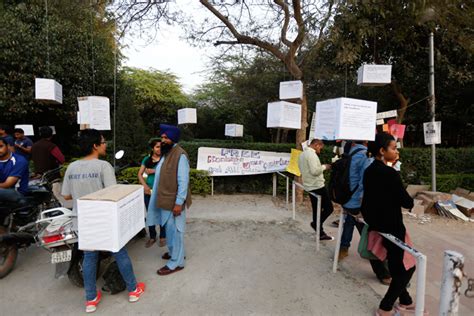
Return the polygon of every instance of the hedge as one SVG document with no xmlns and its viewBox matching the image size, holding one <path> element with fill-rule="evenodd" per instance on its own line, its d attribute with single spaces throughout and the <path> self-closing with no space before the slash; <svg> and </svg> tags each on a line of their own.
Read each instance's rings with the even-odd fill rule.
<svg viewBox="0 0 474 316">
<path fill-rule="evenodd" d="M 198 194 L 205 195 L 211 193 L 211 179 L 206 171 L 191 169 L 190 172 L 190 184 L 191 190 L 193 194 Z M 137 175 L 140 167 L 130 167 L 121 171 L 117 178 L 118 181 L 125 181 L 131 184 L 137 184 L 139 183 Z"/>
</svg>

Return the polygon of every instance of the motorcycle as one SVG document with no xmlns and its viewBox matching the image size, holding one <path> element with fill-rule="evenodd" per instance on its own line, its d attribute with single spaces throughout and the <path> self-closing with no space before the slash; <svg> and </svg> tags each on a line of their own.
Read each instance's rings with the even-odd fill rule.
<svg viewBox="0 0 474 316">
<path fill-rule="evenodd" d="M 67 275 L 70 282 L 77 287 L 83 287 L 84 285 L 82 270 L 83 258 L 83 252 L 78 247 L 78 240 L 76 220 L 77 215 L 67 208 L 61 207 L 43 211 L 38 219 L 37 224 L 43 227 L 39 232 L 36 238 L 37 245 L 47 250 L 51 253 L 51 263 L 55 265 L 55 278 L 61 278 Z M 119 272 L 117 264 L 113 261 L 110 253 L 106 252 L 100 252 L 97 267 L 97 279 L 100 275 L 99 271 L 101 266 L 106 267 L 103 277 L 106 282 L 102 290 L 115 294 L 125 290 L 125 284 Z M 123 155 L 123 150 L 116 153 L 116 159 L 120 159 Z M 117 173 L 125 167 L 115 169 Z"/>
<path fill-rule="evenodd" d="M 0 198 L 0 279 L 9 274 L 13 270 L 17 258 L 19 249 L 26 248 L 35 242 L 35 237 L 39 229 L 36 223 L 38 215 L 41 211 L 59 206 L 60 204 L 52 192 L 52 185 L 60 169 L 59 168 L 44 173 L 41 178 L 33 183 L 28 187 L 28 193 L 24 195 L 14 190 L 7 189 L 3 190 Z"/>
</svg>

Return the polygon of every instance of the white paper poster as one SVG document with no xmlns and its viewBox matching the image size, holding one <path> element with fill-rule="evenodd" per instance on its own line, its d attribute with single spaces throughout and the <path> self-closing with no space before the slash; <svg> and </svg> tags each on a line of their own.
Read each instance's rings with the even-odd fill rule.
<svg viewBox="0 0 474 316">
<path fill-rule="evenodd" d="M 53 135 L 56 135 L 56 131 L 55 126 L 49 126 L 52 130 Z"/>
<path fill-rule="evenodd" d="M 290 153 L 284 153 L 260 151 L 239 149 L 220 148 L 200 147 L 198 150 L 197 170 L 203 170 L 208 171 L 211 176 L 227 176 L 248 175 L 270 173 L 278 171 L 285 171 L 290 161 Z"/>
<path fill-rule="evenodd" d="M 397 117 L 398 113 L 397 110 L 391 110 L 389 111 L 381 112 L 377 113 L 377 117 L 376 115 L 377 120 L 388 118 L 390 118 Z"/>
<path fill-rule="evenodd" d="M 301 129 L 301 105 L 284 101 L 274 102 L 268 103 L 267 110 L 267 128 L 278 128 L 297 129 Z"/>
<path fill-rule="evenodd" d="M 319 102 L 316 105 L 316 118 L 315 137 L 319 139 L 328 140 L 366 140 L 370 141 L 375 139 L 376 118 L 377 102 L 347 98 L 338 98 Z"/>
<path fill-rule="evenodd" d="M 46 101 L 50 101 L 56 103 L 62 104 L 62 85 L 52 79 L 39 78 L 35 78 L 35 99 L 40 100 Z"/>
<path fill-rule="evenodd" d="M 391 83 L 391 70 L 393 66 L 389 65 L 366 64 L 359 67 L 358 72 L 358 77 L 357 84 L 360 85 L 372 86 L 383 85 Z"/>
<path fill-rule="evenodd" d="M 279 99 L 281 100 L 298 99 L 302 99 L 303 97 L 303 85 L 302 81 L 298 80 L 294 81 L 290 81 L 280 82 L 279 95 Z"/>
<path fill-rule="evenodd" d="M 110 102 L 107 97 L 95 96 L 90 96 L 86 97 L 78 97 L 79 113 L 78 123 L 83 124 L 88 124 L 90 128 L 101 130 L 111 130 L 110 117 Z"/>
<path fill-rule="evenodd" d="M 311 140 L 315 138 L 315 133 L 316 117 L 316 112 L 313 112 L 312 117 L 310 128 L 309 136 L 309 140 Z"/>
<path fill-rule="evenodd" d="M 21 124 L 23 125 L 15 125 L 15 128 L 22 129 L 23 129 L 25 137 L 26 136 L 34 136 L 34 130 L 33 125 Z"/>
<path fill-rule="evenodd" d="M 196 108 L 182 108 L 184 109 L 179 109 L 177 113 L 178 115 L 178 124 L 196 124 L 197 122 L 197 112 Z"/>
<path fill-rule="evenodd" d="M 225 136 L 236 137 L 242 137 L 243 135 L 243 125 L 239 124 L 225 124 Z"/>
<path fill-rule="evenodd" d="M 437 121 L 435 122 L 429 122 L 423 123 L 424 135 L 424 141 L 426 145 L 439 144 L 441 144 L 441 121 Z"/>
</svg>

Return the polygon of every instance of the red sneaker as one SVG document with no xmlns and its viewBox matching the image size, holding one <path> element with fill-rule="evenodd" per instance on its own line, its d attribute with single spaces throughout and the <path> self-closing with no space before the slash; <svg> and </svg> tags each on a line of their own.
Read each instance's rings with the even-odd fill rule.
<svg viewBox="0 0 474 316">
<path fill-rule="evenodd" d="M 86 301 L 86 313 L 91 313 L 96 311 L 97 307 L 98 304 L 100 303 L 102 295 L 100 291 L 97 291 L 97 295 L 95 299 L 90 301 Z"/>
<path fill-rule="evenodd" d="M 129 292 L 129 302 L 137 302 L 140 298 L 140 296 L 144 293 L 145 289 L 145 283 L 138 283 L 136 288 L 135 291 Z"/>
</svg>

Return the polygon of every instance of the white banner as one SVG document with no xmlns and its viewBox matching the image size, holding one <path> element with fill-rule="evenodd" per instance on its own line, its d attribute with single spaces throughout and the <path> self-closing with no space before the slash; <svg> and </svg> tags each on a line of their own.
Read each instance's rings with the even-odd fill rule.
<svg viewBox="0 0 474 316">
<path fill-rule="evenodd" d="M 281 171 L 285 171 L 290 161 L 290 153 L 284 153 L 249 150 L 241 149 L 219 148 L 200 147 L 198 150 L 197 170 L 201 170 L 208 171 L 211 176 L 227 176 L 248 175 L 270 173 Z"/>
</svg>

